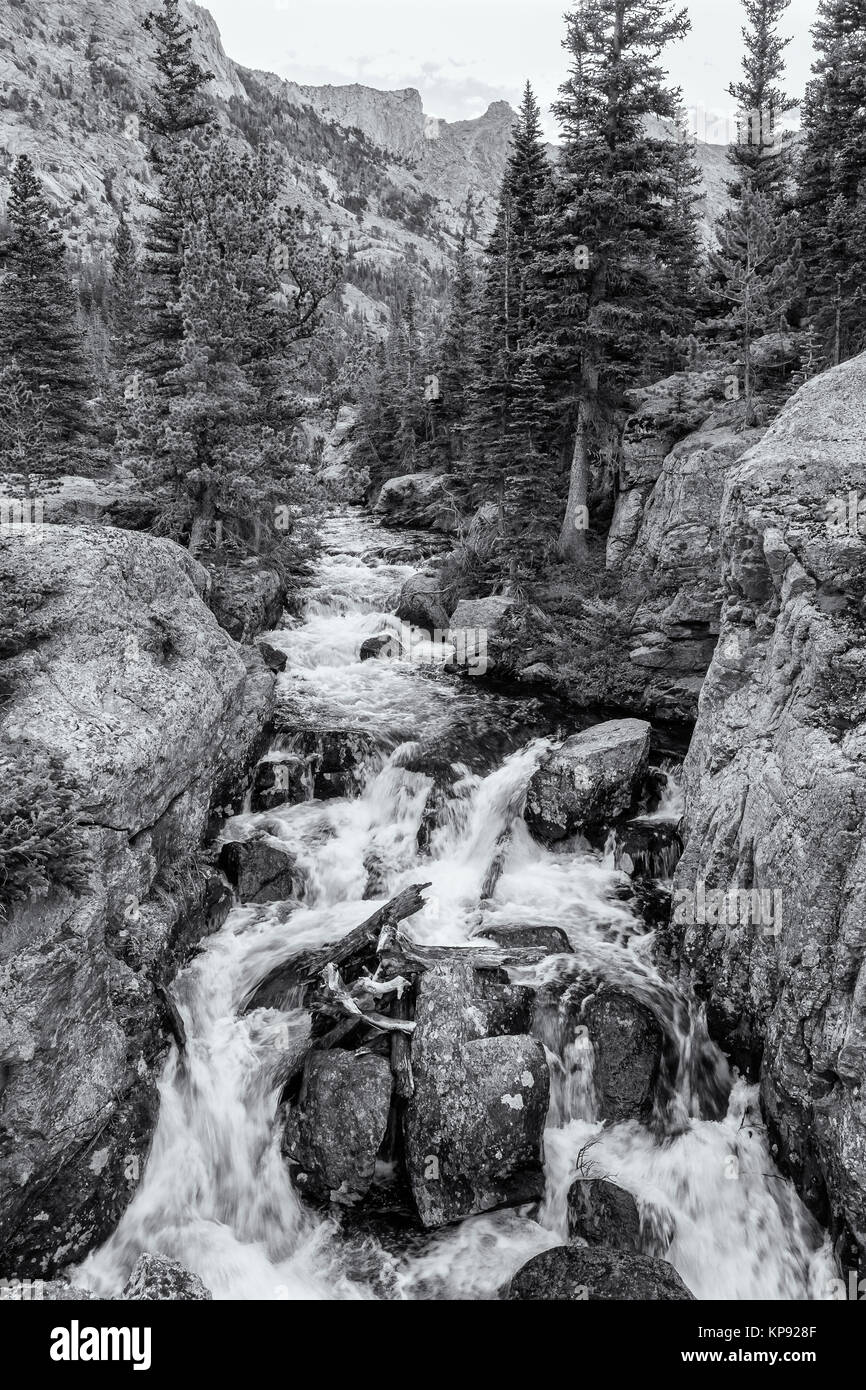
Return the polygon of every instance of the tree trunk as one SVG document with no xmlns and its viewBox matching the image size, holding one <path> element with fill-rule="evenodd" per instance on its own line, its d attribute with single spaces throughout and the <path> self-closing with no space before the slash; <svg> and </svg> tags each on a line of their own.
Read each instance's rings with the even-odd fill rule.
<svg viewBox="0 0 866 1390">
<path fill-rule="evenodd" d="M 586 405 L 582 399 L 579 407 L 572 460 L 567 504 L 559 541 L 559 550 L 563 557 L 572 561 L 577 565 L 585 564 L 588 557 L 586 524 L 588 515 L 587 504 L 590 471 L 589 452 L 589 435 Z"/>
</svg>

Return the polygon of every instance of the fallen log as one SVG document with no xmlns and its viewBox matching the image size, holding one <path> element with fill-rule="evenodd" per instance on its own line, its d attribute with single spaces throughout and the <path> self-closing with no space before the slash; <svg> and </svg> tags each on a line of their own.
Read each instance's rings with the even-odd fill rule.
<svg viewBox="0 0 866 1390">
<path fill-rule="evenodd" d="M 257 1008 L 286 1008 L 290 1002 L 300 1007 L 310 986 L 331 963 L 344 974 L 360 975 L 365 968 L 376 964 L 376 944 L 383 935 L 394 930 L 399 922 L 421 910 L 424 904 L 423 893 L 430 884 L 413 885 L 403 890 L 365 921 L 337 942 L 313 952 L 301 952 L 271 970 L 251 992 L 242 1005 L 241 1013 L 245 1014 Z"/>
<path fill-rule="evenodd" d="M 411 976 L 423 973 L 439 963 L 460 960 L 471 964 L 474 969 L 488 971 L 532 966 L 547 958 L 549 953 L 541 948 L 530 947 L 498 948 L 494 946 L 474 947 L 426 946 L 417 944 L 401 933 L 397 933 L 390 940 L 380 955 L 381 965 L 405 975 Z"/>
</svg>

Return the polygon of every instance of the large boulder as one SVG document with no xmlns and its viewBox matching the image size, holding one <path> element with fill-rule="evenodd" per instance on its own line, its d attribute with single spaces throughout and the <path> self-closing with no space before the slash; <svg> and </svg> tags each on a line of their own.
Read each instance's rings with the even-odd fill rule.
<svg viewBox="0 0 866 1390">
<path fill-rule="evenodd" d="M 415 1201 L 424 1226 L 434 1227 L 487 1210 L 539 1199 L 544 1191 L 542 1136 L 549 1100 L 549 1074 L 543 1047 L 534 1038 L 506 1034 L 503 1029 L 526 1024 L 507 1017 L 512 1007 L 500 997 L 504 991 L 494 982 L 485 988 L 471 964 L 456 959 L 428 969 L 419 983 L 411 1056 L 415 1090 L 405 1112 L 406 1165 Z"/>
<path fill-rule="evenodd" d="M 534 1257 L 515 1274 L 501 1295 L 504 1299 L 530 1301 L 688 1301 L 694 1298 L 672 1265 L 663 1260 L 628 1252 L 599 1248 L 557 1247 Z"/>
<path fill-rule="evenodd" d="M 461 509 L 454 494 L 455 479 L 447 475 L 421 472 L 389 479 L 384 483 L 374 508 L 386 526 L 413 527 L 450 534 L 458 531 Z"/>
<path fill-rule="evenodd" d="M 527 794 L 525 817 L 533 832 L 546 841 L 562 839 L 578 832 L 584 833 L 609 823 L 629 808 L 648 762 L 652 726 L 636 718 L 605 722 L 571 737 L 560 747 L 546 756 L 530 781 Z"/>
<path fill-rule="evenodd" d="M 310 1052 L 306 1062 L 298 1100 L 288 1106 L 282 1148 L 292 1165 L 298 1189 L 314 1198 L 351 1203 L 366 1195 L 374 1179 L 377 1155 L 388 1125 L 392 1088 L 391 1068 L 388 1058 L 371 1053 L 361 1054 L 337 1050 Z"/>
<path fill-rule="evenodd" d="M 279 572 L 263 561 L 254 557 L 242 561 L 236 564 L 213 566 L 208 601 L 220 624 L 239 642 L 251 642 L 259 633 L 277 628 L 282 615 L 287 595 L 286 581 Z"/>
<path fill-rule="evenodd" d="M 396 615 L 401 620 L 430 633 L 437 631 L 442 634 L 446 633 L 449 627 L 449 618 L 444 606 L 439 580 L 433 576 L 421 575 L 413 575 L 406 580 L 402 588 Z"/>
<path fill-rule="evenodd" d="M 123 1301 L 212 1301 L 212 1293 L 198 1276 L 187 1270 L 176 1260 L 152 1253 L 145 1253 L 140 1256 L 120 1296 Z"/>
<path fill-rule="evenodd" d="M 530 926 L 503 924 L 486 926 L 479 934 L 505 948 L 539 948 L 552 955 L 572 953 L 572 948 L 568 936 L 562 928 L 551 926 Z"/>
<path fill-rule="evenodd" d="M 0 754 L 7 797 L 21 775 L 45 779 L 22 793 L 27 805 L 46 805 L 50 790 L 68 789 L 74 807 L 87 808 L 77 841 L 91 865 L 79 885 L 61 886 L 52 872 L 39 892 L 0 913 L 0 1237 L 7 1267 L 21 1274 L 46 1274 L 75 1261 L 114 1228 L 142 1170 L 158 1107 L 157 1081 L 173 1029 L 161 991 L 205 931 L 219 927 L 229 906 L 225 895 L 210 896 L 211 879 L 200 872 L 199 852 L 217 814 L 238 797 L 272 711 L 274 678 L 254 651 L 237 647 L 204 604 L 208 575 L 185 551 L 169 541 L 107 527 L 47 526 L 41 541 L 14 534 L 0 545 L 0 604 L 44 594 L 43 606 L 31 616 L 32 634 L 3 672 L 10 693 L 0 709 Z"/>
<path fill-rule="evenodd" d="M 483 631 L 489 637 L 495 635 L 505 614 L 516 603 L 513 598 L 502 596 L 490 596 L 479 599 L 461 599 L 450 616 L 449 625 L 452 631 L 464 630 Z"/>
<path fill-rule="evenodd" d="M 663 1039 L 662 1031 L 649 1007 L 611 985 L 604 985 L 583 1004 L 582 1017 L 595 1052 L 594 1080 L 601 1118 L 613 1121 L 632 1119 L 647 1120 L 651 1114 L 662 1055 Z"/>
<path fill-rule="evenodd" d="M 680 938 L 683 973 L 707 1001 L 711 1028 L 745 1067 L 760 1068 L 763 1106 L 780 1154 L 815 1212 L 851 1234 L 862 1256 L 866 1253 L 866 798 L 866 649 L 863 642 L 866 583 L 863 498 L 866 493 L 866 355 L 810 380 L 792 399 L 764 438 L 741 462 L 728 479 L 722 513 L 724 608 L 720 637 L 702 696 L 700 716 L 685 768 L 685 848 L 675 881 L 674 923 Z M 712 889 L 732 895 L 724 913 L 706 910 L 706 894 Z M 743 897 L 753 889 L 772 911 L 747 911 Z"/>
<path fill-rule="evenodd" d="M 578 1178 L 568 1191 L 568 1228 L 570 1238 L 579 1237 L 591 1245 L 639 1253 L 641 1249 L 641 1223 L 637 1204 L 631 1193 L 606 1179 Z"/>
</svg>

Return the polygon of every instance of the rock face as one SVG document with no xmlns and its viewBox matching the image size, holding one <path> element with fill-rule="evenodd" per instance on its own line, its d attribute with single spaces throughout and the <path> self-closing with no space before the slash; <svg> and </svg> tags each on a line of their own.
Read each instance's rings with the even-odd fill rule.
<svg viewBox="0 0 866 1390">
<path fill-rule="evenodd" d="M 846 1227 L 866 1253 L 866 847 L 866 658 L 863 647 L 866 559 L 855 506 L 866 490 L 863 440 L 866 429 L 866 357 L 861 356 L 809 382 L 796 395 L 760 444 L 743 459 L 727 481 L 722 517 L 725 601 L 720 638 L 701 700 L 700 716 L 686 766 L 685 850 L 675 881 L 674 922 L 681 936 L 683 968 L 708 1000 L 711 1027 L 743 1062 L 760 1068 L 763 1107 L 784 1158 L 813 1209 L 822 1214 L 825 1192 L 835 1229 Z M 782 910 L 771 915 L 732 908 L 719 919 L 694 908 L 699 892 L 760 890 Z"/>
<path fill-rule="evenodd" d="M 449 534 L 457 531 L 460 517 L 460 509 L 452 493 L 453 479 L 447 476 L 429 473 L 417 473 L 389 479 L 383 486 L 375 506 L 375 511 L 386 525 L 401 527 L 415 527 Z"/>
<path fill-rule="evenodd" d="M 606 722 L 572 736 L 560 748 L 547 756 L 531 779 L 528 790 L 525 817 L 533 832 L 545 840 L 558 840 L 579 832 L 589 831 L 613 820 L 630 807 L 639 779 L 646 770 L 650 748 L 651 726 L 643 720 L 628 719 Z"/>
<path fill-rule="evenodd" d="M 212 1299 L 212 1294 L 198 1276 L 185 1269 L 178 1261 L 154 1254 L 146 1253 L 139 1257 L 131 1275 L 120 1296 L 122 1300 L 135 1301 L 206 1301 Z"/>
<path fill-rule="evenodd" d="M 591 1245 L 638 1253 L 641 1248 L 640 1218 L 637 1205 L 632 1195 L 612 1182 L 600 1179 L 577 1179 L 568 1192 L 568 1228 L 570 1237 L 579 1236 Z"/>
<path fill-rule="evenodd" d="M 542 1136 L 549 1100 L 549 1072 L 541 1044 L 526 1036 L 505 1035 L 515 1022 L 508 1018 L 514 1003 L 495 982 L 485 991 L 471 965 L 456 962 L 437 965 L 423 975 L 419 988 L 411 1053 L 415 1088 L 405 1114 L 406 1167 L 422 1223 L 430 1228 L 501 1206 L 531 1201 L 543 1195 Z"/>
<path fill-rule="evenodd" d="M 44 640 L 16 658 L 17 673 L 11 697 L 0 708 L 0 756 L 19 767 L 50 756 L 76 784 L 89 824 L 82 834 L 93 866 L 80 897 L 55 886 L 44 897 L 15 905 L 0 926 L 0 1242 L 7 1270 L 45 1274 L 76 1259 L 114 1227 L 140 1176 L 155 1116 L 158 1074 L 168 1043 L 170 1022 L 161 991 L 200 934 L 222 925 L 229 903 L 196 868 L 196 857 L 215 811 L 227 804 L 258 754 L 263 726 L 271 716 L 274 678 L 254 651 L 239 649 L 202 602 L 207 575 L 186 553 L 169 542 L 106 527 L 46 527 L 41 544 L 13 535 L 2 551 L 29 589 L 47 583 Z"/>
<path fill-rule="evenodd" d="M 449 618 L 442 601 L 442 594 L 438 579 L 424 575 L 414 575 L 407 579 L 402 589 L 396 615 L 401 620 L 430 633 L 437 631 L 444 633 L 449 629 Z"/>
<path fill-rule="evenodd" d="M 377 1155 L 388 1125 L 392 1087 L 391 1067 L 387 1058 L 373 1054 L 359 1055 L 346 1051 L 335 1050 L 311 1053 L 307 1059 L 299 1097 L 287 1114 L 283 1145 L 285 1154 L 296 1167 L 295 1180 L 301 1190 L 319 1198 L 350 1202 L 365 1195 L 373 1182 Z"/>
<path fill-rule="evenodd" d="M 538 1301 L 688 1301 L 694 1298 L 672 1265 L 663 1260 L 608 1249 L 559 1247 L 537 1255 L 520 1269 L 503 1292 L 503 1297 L 511 1300 Z"/>
<path fill-rule="evenodd" d="M 649 1009 L 631 996 L 611 986 L 604 985 L 584 1005 L 582 1017 L 595 1051 L 595 1082 L 601 1117 L 612 1121 L 649 1118 L 652 1108 L 656 1081 L 659 1073 L 663 1041 L 661 1029 Z"/>
</svg>

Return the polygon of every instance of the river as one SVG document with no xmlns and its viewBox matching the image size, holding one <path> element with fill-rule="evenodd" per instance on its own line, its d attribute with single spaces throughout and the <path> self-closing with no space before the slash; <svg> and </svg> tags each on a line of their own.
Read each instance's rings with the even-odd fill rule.
<svg viewBox="0 0 866 1390">
<path fill-rule="evenodd" d="M 801 1299 L 825 1297 L 835 1273 L 827 1241 L 771 1159 L 754 1089 L 728 1075 L 726 1062 L 707 1037 L 702 1017 L 652 963 L 652 935 L 637 910 L 612 843 L 605 854 L 572 845 L 549 851 L 531 838 L 521 816 L 527 781 L 553 739 L 573 730 L 539 700 L 496 693 L 479 680 L 449 675 L 418 645 L 412 659 L 359 661 L 361 642 L 391 625 L 397 597 L 424 539 L 384 532 L 359 511 L 347 510 L 328 518 L 324 550 L 301 618 L 267 637 L 289 657 L 279 688 L 281 702 L 307 725 L 365 731 L 373 746 L 355 795 L 234 816 L 224 834 L 237 840 L 261 828 L 295 855 L 301 885 L 290 902 L 238 907 L 179 977 L 174 988 L 188 1036 L 184 1057 L 173 1048 L 161 1081 L 161 1109 L 152 1149 L 136 1195 L 110 1239 L 73 1276 L 103 1296 L 119 1293 L 141 1251 L 164 1253 L 200 1275 L 216 1299 L 489 1299 L 534 1254 L 565 1242 L 567 1188 L 590 1153 L 594 1170 L 634 1194 L 646 1226 L 673 1239 L 665 1254 L 698 1299 Z M 579 1037 L 558 1055 L 556 1036 L 545 1037 L 552 1076 L 552 1100 L 545 1138 L 546 1194 L 541 1206 L 488 1213 L 407 1241 L 401 1250 L 342 1240 L 337 1222 L 303 1205 L 291 1186 L 276 1127 L 281 1058 L 306 1026 L 302 1012 L 240 1011 L 244 1000 L 269 971 L 295 951 L 322 944 L 353 928 L 404 885 L 430 882 L 426 908 L 406 925 L 420 942 L 461 945 L 486 924 L 557 925 L 566 931 L 581 963 L 651 1002 L 677 1043 L 663 1132 L 632 1121 L 603 1125 L 595 1113 L 591 1044 Z M 419 768 L 431 756 L 450 770 L 437 814 L 420 849 L 418 835 L 431 781 Z M 669 769 L 668 792 L 655 818 L 676 820 L 680 809 L 674 769 Z"/>
</svg>

